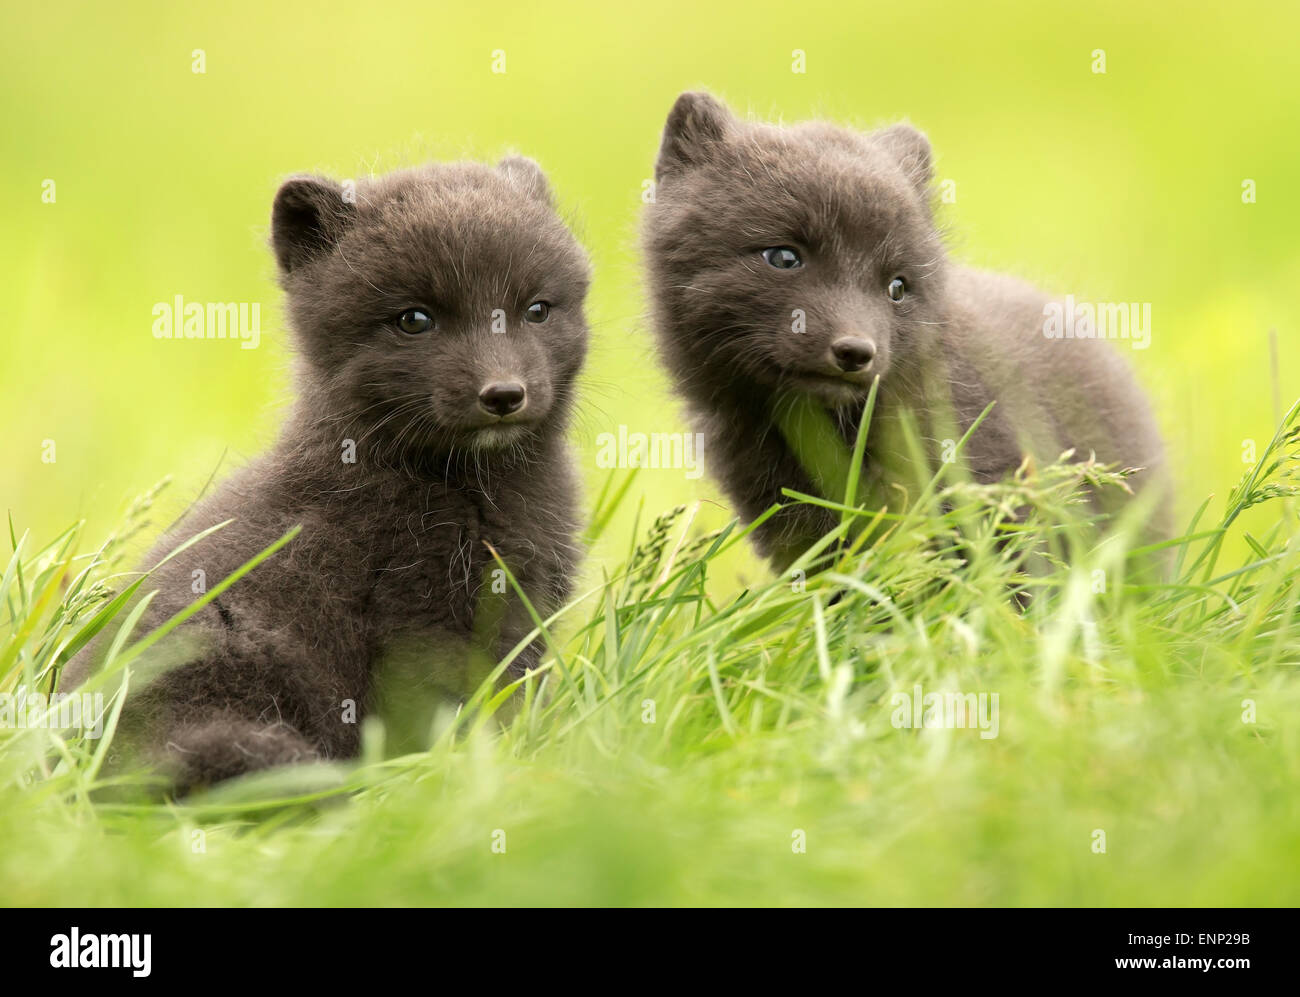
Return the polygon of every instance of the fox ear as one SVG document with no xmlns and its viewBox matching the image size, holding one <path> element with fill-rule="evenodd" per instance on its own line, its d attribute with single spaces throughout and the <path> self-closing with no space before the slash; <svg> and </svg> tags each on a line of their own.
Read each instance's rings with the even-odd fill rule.
<svg viewBox="0 0 1300 997">
<path fill-rule="evenodd" d="M 354 202 L 350 202 L 343 185 L 325 178 L 313 176 L 296 176 L 285 181 L 276 194 L 272 208 L 271 241 L 281 272 L 287 274 L 332 248 L 344 232 L 354 211 Z"/>
<path fill-rule="evenodd" d="M 706 92 L 685 92 L 679 96 L 670 112 L 665 125 L 655 171 L 656 182 L 665 175 L 707 161 L 711 155 L 711 147 L 725 140 L 734 120 L 726 106 Z"/>
<path fill-rule="evenodd" d="M 874 134 L 873 139 L 889 153 L 917 188 L 924 191 L 933 179 L 932 149 L 929 141 L 923 133 L 908 124 L 897 124 Z"/>
<path fill-rule="evenodd" d="M 548 180 L 539 165 L 532 159 L 519 155 L 509 155 L 499 162 L 497 169 L 524 192 L 549 206 L 553 206 L 553 196 Z"/>
</svg>

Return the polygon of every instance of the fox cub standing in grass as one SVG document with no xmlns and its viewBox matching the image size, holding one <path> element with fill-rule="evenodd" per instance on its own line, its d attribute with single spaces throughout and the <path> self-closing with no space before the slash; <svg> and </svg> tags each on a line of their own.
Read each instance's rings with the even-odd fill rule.
<svg viewBox="0 0 1300 997">
<path fill-rule="evenodd" d="M 533 161 L 511 156 L 494 169 L 478 164 L 434 165 L 345 186 L 315 176 L 289 179 L 274 198 L 271 239 L 297 344 L 298 401 L 277 445 L 197 505 L 154 549 L 149 565 L 204 529 L 231 518 L 234 522 L 169 560 L 146 585 L 158 589 L 137 630 L 151 630 L 198 597 L 192 579 L 205 576 L 213 585 L 300 523 L 302 534 L 205 607 L 157 650 L 183 655 L 130 695 L 119 733 L 130 756 L 160 769 L 176 794 L 249 771 L 282 764 L 352 755 L 359 747 L 357 712 L 408 704 L 436 688 L 459 695 L 532 630 L 530 618 L 487 548 L 494 547 L 539 613 L 548 614 L 565 602 L 575 567 L 575 478 L 564 434 L 588 337 L 583 308 L 590 277 L 587 257 L 554 210 L 548 183 Z M 88 649 L 70 663 L 61 683 L 68 690 L 85 680 L 97 652 Z M 536 642 L 513 662 L 516 674 L 538 660 Z M 416 710 L 412 720 L 416 742 L 433 714 Z"/>
<path fill-rule="evenodd" d="M 1026 453 L 1049 462 L 1071 447 L 1080 456 L 1142 469 L 1135 485 L 1165 489 L 1161 441 L 1142 393 L 1118 353 L 1097 339 L 1049 338 L 1044 334 L 1045 295 L 1016 280 L 948 262 L 930 210 L 931 148 L 923 134 L 904 124 L 865 134 L 818 122 L 782 127 L 741 121 L 707 93 L 684 93 L 667 118 L 655 171 L 656 197 L 648 212 L 644 241 L 659 349 L 704 438 L 706 459 L 745 519 L 752 519 L 783 499 L 781 488 L 818 491 L 779 424 L 789 405 L 811 403 L 828 413 L 845 446 L 851 448 L 873 378 L 881 381 L 866 446 L 863 479 L 882 488 L 916 481 L 889 469 L 901 467 L 899 420 L 910 412 L 930 446 L 967 429 L 991 401 L 997 403 L 968 443 L 963 457 L 976 481 L 994 481 L 1017 469 Z M 834 513 L 810 504 L 789 504 L 756 531 L 756 544 L 781 569 L 838 523 Z"/>
</svg>

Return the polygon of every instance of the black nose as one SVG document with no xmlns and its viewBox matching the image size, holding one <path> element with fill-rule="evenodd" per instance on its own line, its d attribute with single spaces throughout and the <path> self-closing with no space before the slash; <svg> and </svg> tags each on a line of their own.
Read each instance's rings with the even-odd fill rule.
<svg viewBox="0 0 1300 997">
<path fill-rule="evenodd" d="M 875 346 L 870 340 L 852 337 L 838 339 L 831 344 L 831 352 L 838 367 L 845 372 L 856 372 L 868 366 L 874 358 L 876 351 Z"/>
<path fill-rule="evenodd" d="M 524 385 L 514 381 L 493 383 L 483 388 L 478 396 L 479 404 L 486 412 L 498 416 L 506 416 L 522 408 L 526 399 L 526 390 Z"/>
</svg>

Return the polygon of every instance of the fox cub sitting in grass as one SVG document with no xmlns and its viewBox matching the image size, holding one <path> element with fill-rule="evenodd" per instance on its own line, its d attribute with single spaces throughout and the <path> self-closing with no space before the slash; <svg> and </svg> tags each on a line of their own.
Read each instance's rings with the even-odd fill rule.
<svg viewBox="0 0 1300 997">
<path fill-rule="evenodd" d="M 917 481 L 899 424 L 912 418 L 934 461 L 944 440 L 959 439 L 991 402 L 997 402 L 961 456 L 976 481 L 995 481 L 1017 469 L 1027 454 L 1048 463 L 1072 447 L 1076 457 L 1144 469 L 1133 477 L 1136 488 L 1165 488 L 1161 440 L 1142 393 L 1120 355 L 1099 339 L 1048 337 L 1043 329 L 1047 297 L 1018 280 L 956 264 L 948 259 L 931 211 L 932 154 L 926 137 L 905 124 L 866 134 L 815 121 L 787 127 L 742 121 L 707 93 L 684 93 L 668 115 L 655 168 L 656 197 L 647 211 L 644 245 L 659 350 L 704 439 L 706 462 L 745 519 L 754 519 L 777 502 L 786 505 L 754 534 L 760 550 L 782 569 L 839 522 L 835 513 L 817 505 L 790 503 L 782 488 L 817 494 L 816 471 L 796 451 L 789 413 L 811 409 L 821 412 L 846 450 L 852 448 L 873 380 L 880 379 L 861 475 L 865 483 L 887 498 Z M 1156 511 L 1151 532 L 1163 533 L 1163 511 Z"/>
<path fill-rule="evenodd" d="M 157 648 L 175 658 L 130 694 L 117 735 L 129 757 L 159 770 L 176 795 L 244 772 L 289 763 L 350 756 L 359 750 L 358 714 L 411 704 L 433 689 L 459 696 L 528 634 L 532 619 L 492 554 L 495 550 L 539 614 L 547 615 L 566 601 L 575 569 L 575 476 L 564 435 L 589 337 L 583 310 L 590 276 L 586 255 L 555 211 L 548 183 L 533 161 L 512 156 L 494 168 L 477 164 L 432 165 L 345 186 L 316 176 L 287 180 L 274 199 L 271 237 L 297 347 L 297 402 L 277 444 L 192 509 L 156 546 L 148 565 L 215 523 L 234 521 L 165 562 L 145 586 L 157 589 L 137 628 L 150 631 L 193 601 L 196 570 L 215 584 L 299 524 L 302 533 L 207 605 Z M 72 660 L 61 680 L 65 690 L 83 683 L 106 644 L 101 640 Z M 413 745 L 426 731 L 432 712 L 417 709 L 409 717 Z M 539 659 L 536 641 L 512 662 L 516 675 Z"/>
</svg>

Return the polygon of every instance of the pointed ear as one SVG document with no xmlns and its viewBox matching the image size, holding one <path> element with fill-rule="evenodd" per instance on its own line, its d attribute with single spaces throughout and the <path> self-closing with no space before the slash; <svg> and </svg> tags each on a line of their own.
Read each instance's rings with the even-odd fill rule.
<svg viewBox="0 0 1300 997">
<path fill-rule="evenodd" d="M 271 242 L 281 271 L 287 274 L 332 248 L 340 238 L 355 211 L 355 204 L 347 199 L 344 186 L 329 179 L 312 176 L 296 176 L 285 181 L 276 194 L 272 209 Z"/>
<path fill-rule="evenodd" d="M 890 154 L 916 187 L 924 193 L 933 179 L 932 149 L 928 139 L 923 133 L 909 125 L 899 124 L 873 134 L 874 141 Z"/>
<path fill-rule="evenodd" d="M 497 168 L 503 174 L 516 186 L 525 193 L 549 206 L 554 206 L 553 196 L 548 180 L 539 165 L 532 159 L 519 155 L 510 155 L 500 161 Z"/>
<path fill-rule="evenodd" d="M 685 92 L 678 97 L 666 121 L 655 169 L 656 182 L 666 175 L 706 161 L 710 158 L 713 146 L 725 140 L 734 122 L 732 114 L 720 101 L 705 92 Z"/>
</svg>

